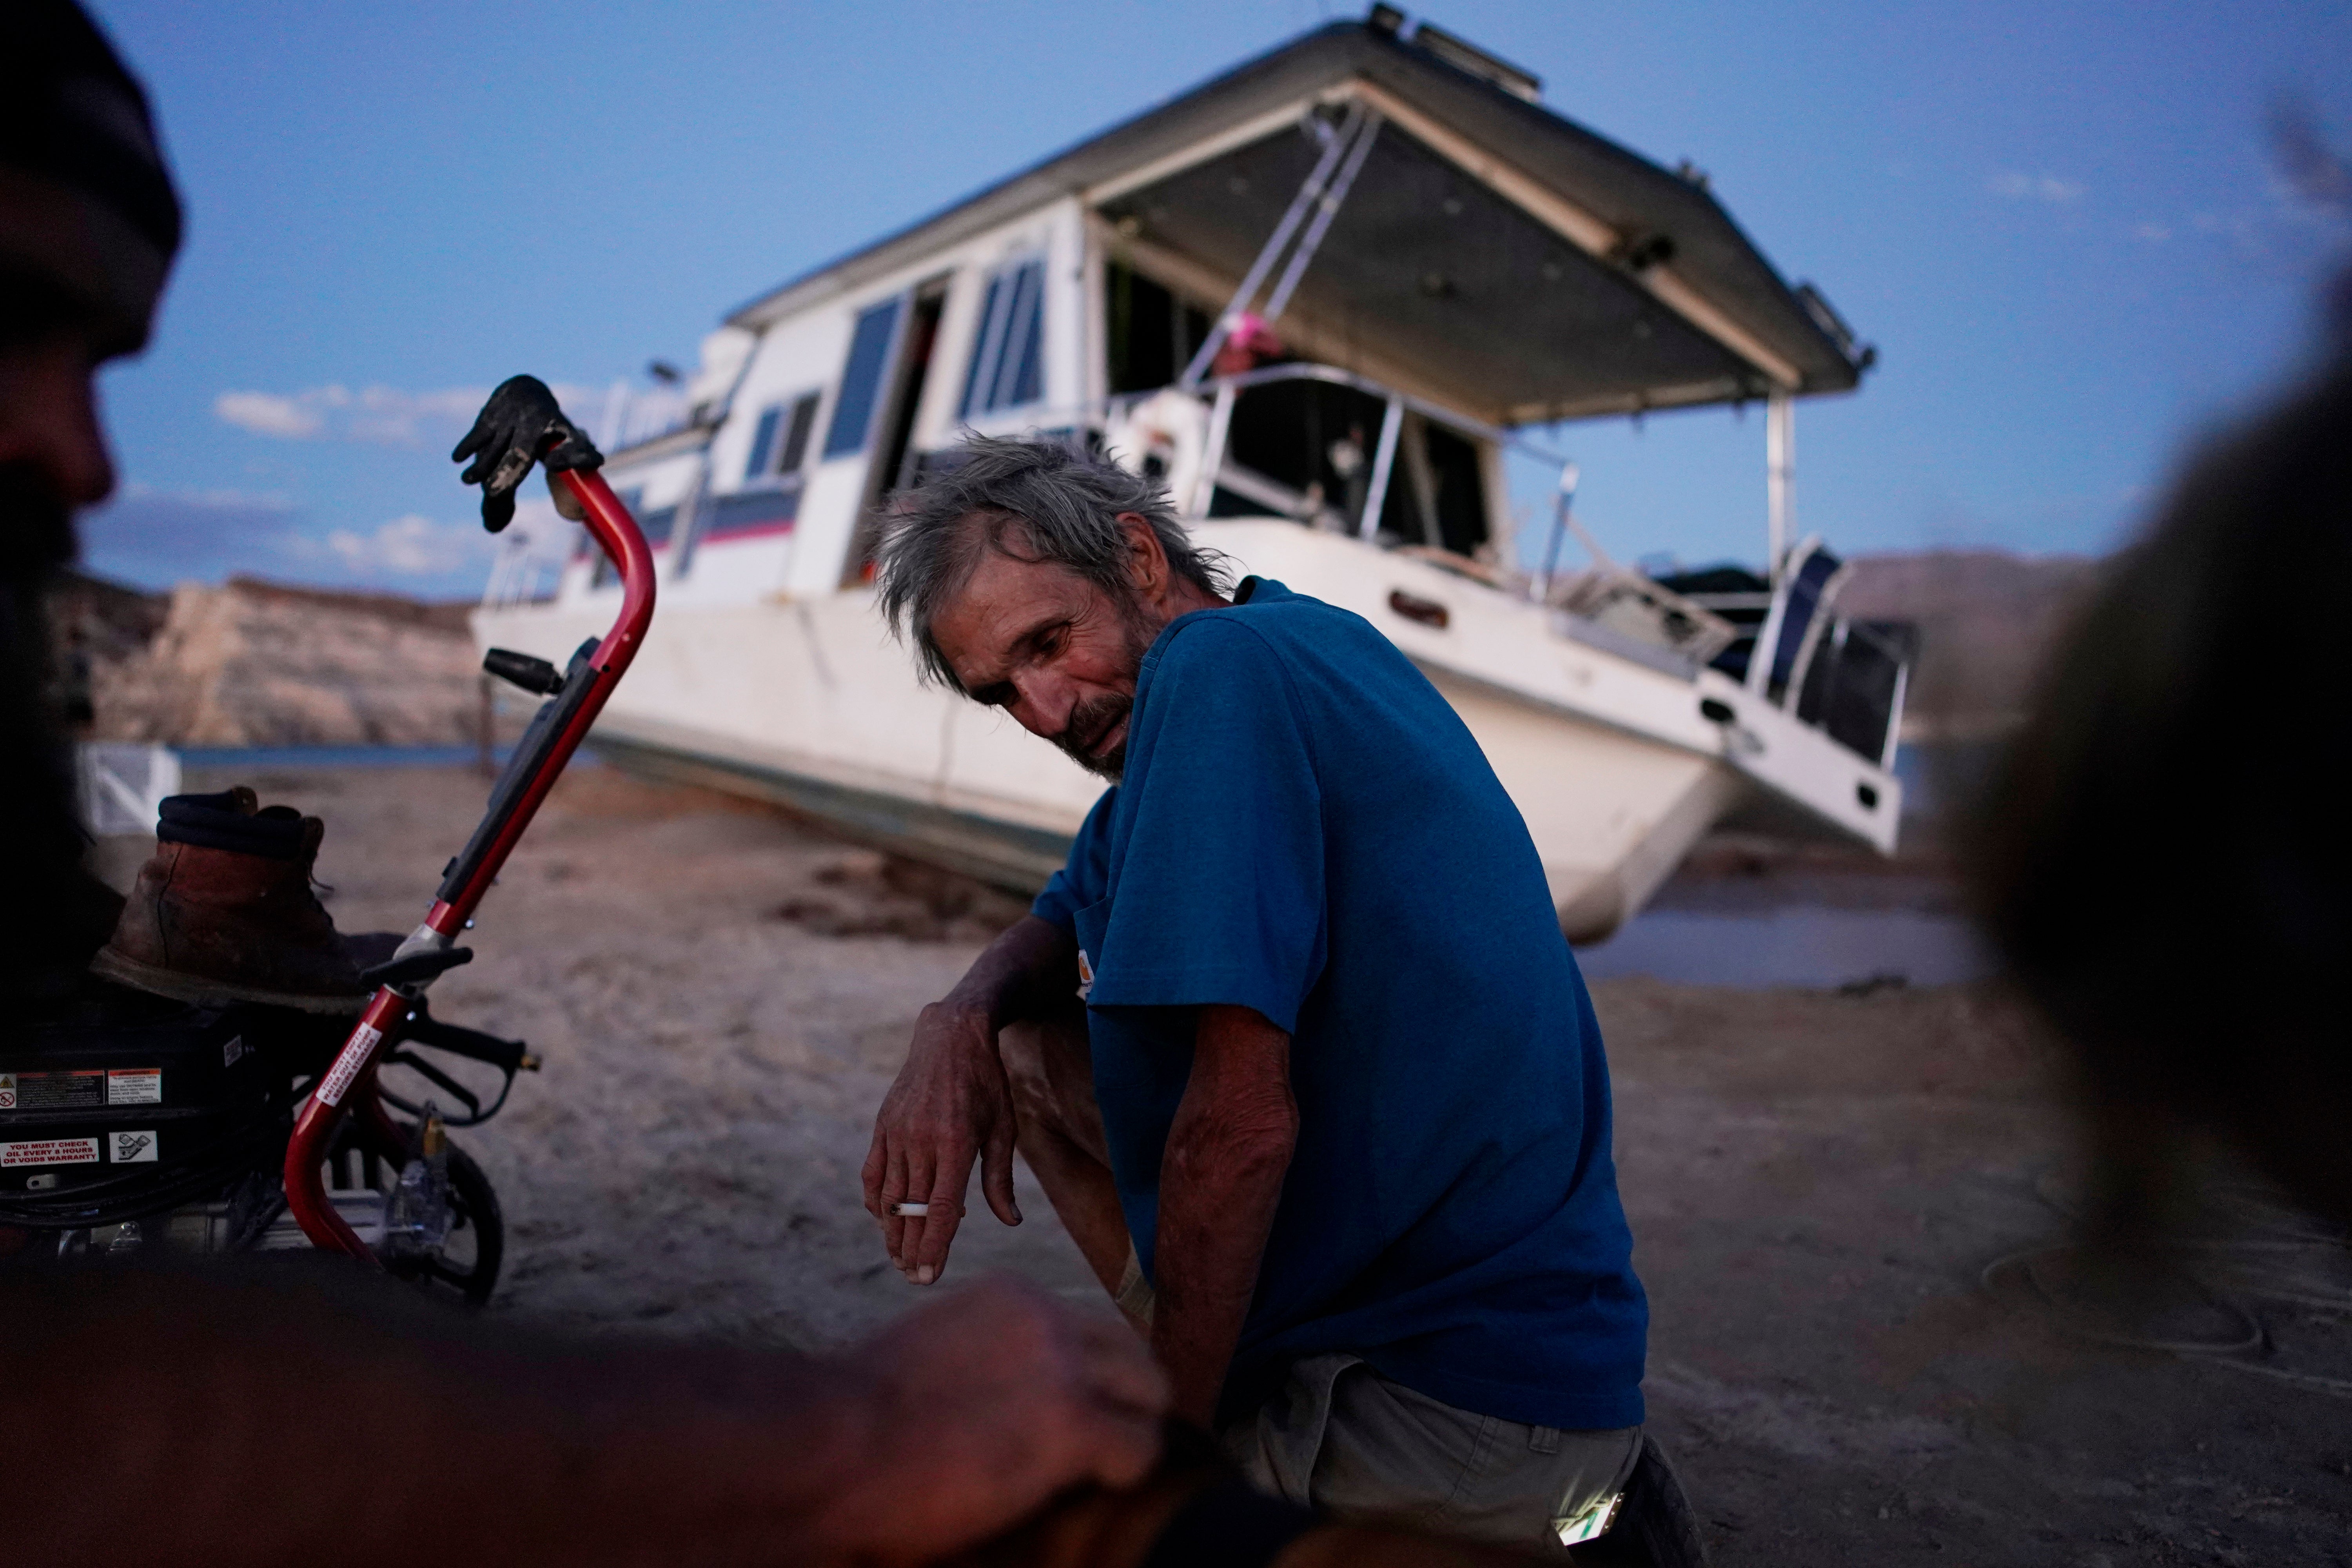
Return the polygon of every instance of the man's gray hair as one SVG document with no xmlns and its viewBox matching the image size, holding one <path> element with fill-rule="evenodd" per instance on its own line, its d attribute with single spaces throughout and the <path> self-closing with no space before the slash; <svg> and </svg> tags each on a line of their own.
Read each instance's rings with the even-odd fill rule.
<svg viewBox="0 0 2352 1568">
<path fill-rule="evenodd" d="M 880 605 L 895 635 L 913 641 L 923 679 L 961 692 L 962 686 L 940 652 L 930 631 L 935 616 L 969 580 L 984 552 L 992 549 L 1021 561 L 1058 563 L 1124 602 L 1132 593 L 1128 541 L 1117 517 L 1135 513 L 1150 526 L 1174 572 L 1213 594 L 1226 588 L 1223 558 L 1195 544 L 1178 519 L 1164 485 L 1058 439 L 972 437 L 950 455 L 950 466 L 927 477 L 919 487 L 895 499 L 883 521 L 877 565 Z"/>
</svg>

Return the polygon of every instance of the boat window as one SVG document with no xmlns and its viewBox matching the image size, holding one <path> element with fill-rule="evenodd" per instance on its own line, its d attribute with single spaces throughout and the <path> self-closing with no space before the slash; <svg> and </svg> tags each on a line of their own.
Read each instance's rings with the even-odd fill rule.
<svg viewBox="0 0 2352 1568">
<path fill-rule="evenodd" d="M 719 497 L 709 505 L 709 519 L 700 536 L 703 542 L 791 531 L 795 521 L 801 497 L 800 486 L 793 485 L 779 489 L 761 488 Z"/>
<path fill-rule="evenodd" d="M 1767 696 L 1771 701 L 1780 702 L 1790 681 L 1801 676 L 1803 660 L 1818 634 L 1816 626 L 1844 578 L 1843 563 L 1821 547 L 1817 539 L 1806 542 L 1792 552 L 1781 584 L 1782 609 L 1776 636 L 1772 637 L 1771 663 L 1768 670 Z"/>
<path fill-rule="evenodd" d="M 797 476 L 804 461 L 820 399 L 819 393 L 810 393 L 796 400 L 793 405 L 777 471 L 782 475 Z"/>
<path fill-rule="evenodd" d="M 789 479 L 797 476 L 805 456 L 820 397 L 812 392 L 788 404 L 779 403 L 761 412 L 743 475 L 747 482 L 756 481 L 772 474 Z"/>
<path fill-rule="evenodd" d="M 1890 734 L 1901 709 L 1906 668 L 1916 659 L 1920 639 L 1915 624 L 1896 621 L 1850 621 L 1841 616 L 1834 622 L 1807 668 L 1797 709 L 1799 721 L 1823 728 L 1832 740 L 1870 762 L 1885 766 L 1891 762 Z"/>
<path fill-rule="evenodd" d="M 1365 499 L 1372 450 L 1386 409 L 1382 400 L 1357 388 L 1318 381 L 1284 379 L 1243 389 L 1234 400 L 1224 465 L 1244 472 L 1225 474 L 1211 504 L 1210 515 L 1264 515 L 1276 500 L 1251 478 L 1272 479 L 1284 494 L 1279 510 L 1339 530 L 1352 531 Z"/>
<path fill-rule="evenodd" d="M 1386 408 L 1384 400 L 1359 388 L 1310 379 L 1283 379 L 1244 388 L 1235 396 L 1223 468 L 1208 510 L 1211 516 L 1286 515 L 1335 531 L 1355 532 L 1360 528 Z M 1387 542 L 1435 546 L 1463 556 L 1475 556 L 1488 537 L 1487 510 L 1479 450 L 1472 441 L 1414 414 L 1404 419 L 1375 534 Z"/>
<path fill-rule="evenodd" d="M 672 505 L 643 513 L 638 518 L 640 530 L 649 549 L 659 550 L 668 545 L 677 515 L 678 507 Z"/>
<path fill-rule="evenodd" d="M 866 446 L 902 301 L 894 299 L 862 311 L 856 321 L 832 422 L 823 448 L 827 459 L 860 452 Z"/>
<path fill-rule="evenodd" d="M 746 480 L 761 477 L 773 452 L 776 437 L 783 411 L 781 405 L 769 407 L 761 412 L 756 426 L 744 474 Z"/>
<path fill-rule="evenodd" d="M 1106 269 L 1105 289 L 1108 390 L 1114 395 L 1154 390 L 1173 384 L 1208 333 L 1212 315 L 1179 300 L 1169 289 L 1116 259 Z"/>
<path fill-rule="evenodd" d="M 1450 552 L 1474 557 L 1488 537 L 1489 519 L 1479 453 L 1474 443 L 1438 425 L 1423 423 L 1422 427 L 1439 537 L 1432 542 Z"/>
<path fill-rule="evenodd" d="M 959 418 L 967 416 L 973 404 L 975 392 L 982 381 L 982 366 L 992 363 L 999 346 L 993 335 L 1001 331 L 1003 319 L 999 307 L 1004 293 L 1004 278 L 991 278 L 987 286 L 980 318 L 981 325 L 968 363 L 966 377 L 958 405 Z"/>
<path fill-rule="evenodd" d="M 887 496 L 912 476 L 913 430 L 922 402 L 948 289 L 947 274 L 921 285 L 912 295 L 907 321 L 897 335 L 892 368 L 877 405 L 878 441 L 874 458 L 866 467 L 864 486 L 840 582 L 845 588 L 871 581 L 880 534 L 876 509 Z"/>
<path fill-rule="evenodd" d="M 959 417 L 1019 406 L 1037 401 L 1043 395 L 1042 364 L 1045 264 L 1042 258 L 1032 258 L 1002 269 L 988 284 L 959 409 Z"/>
</svg>

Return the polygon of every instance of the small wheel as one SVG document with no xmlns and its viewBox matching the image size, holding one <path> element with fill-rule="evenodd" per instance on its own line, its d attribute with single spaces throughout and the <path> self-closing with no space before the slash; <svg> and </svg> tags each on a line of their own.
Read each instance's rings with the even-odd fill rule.
<svg viewBox="0 0 2352 1568">
<path fill-rule="evenodd" d="M 452 1217 L 450 1229 L 439 1251 L 427 1258 L 383 1257 L 386 1270 L 397 1278 L 413 1280 L 430 1291 L 452 1291 L 472 1306 L 485 1305 L 493 1292 L 503 1262 L 504 1218 L 493 1187 L 477 1163 L 452 1140 L 446 1150 Z M 331 1145 L 325 1164 L 325 1184 L 330 1190 L 372 1189 L 388 1196 L 397 1184 L 404 1159 L 381 1154 L 352 1118 L 346 1118 Z"/>
<path fill-rule="evenodd" d="M 477 1163 L 453 1142 L 447 1151 L 452 1222 L 441 1249 L 430 1258 L 386 1258 L 387 1269 L 399 1278 L 414 1280 L 432 1290 L 453 1290 L 470 1305 L 487 1304 L 495 1288 L 503 1258 L 504 1230 L 502 1213 L 490 1183 Z M 384 1173 L 380 1188 L 388 1192 L 399 1173 L 386 1161 L 379 1167 Z"/>
</svg>

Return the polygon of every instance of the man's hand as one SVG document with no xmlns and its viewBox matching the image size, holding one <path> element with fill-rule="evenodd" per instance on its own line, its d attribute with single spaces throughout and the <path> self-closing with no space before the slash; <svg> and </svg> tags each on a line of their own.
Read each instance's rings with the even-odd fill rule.
<svg viewBox="0 0 2352 1568">
<path fill-rule="evenodd" d="M 982 1163 L 983 1192 L 992 1211 L 1006 1226 L 1022 1223 L 1013 1189 L 1012 1159 L 1015 1124 L 1009 1081 L 997 1052 L 996 1026 L 985 1009 L 951 998 L 927 1007 L 920 1016 L 906 1063 L 882 1103 L 863 1178 L 866 1207 L 881 1225 L 892 1261 L 909 1280 L 929 1286 L 943 1273 L 976 1155 Z M 909 1218 L 892 1212 L 901 1201 L 928 1204 L 928 1215 Z"/>
<path fill-rule="evenodd" d="M 1070 939 L 1049 922 L 1028 915 L 987 948 L 950 997 L 923 1010 L 907 1059 L 880 1109 L 863 1176 L 865 1204 L 881 1226 L 892 1261 L 910 1281 L 929 1286 L 942 1275 L 975 1158 L 982 1163 L 982 1188 L 992 1211 L 1005 1225 L 1021 1224 L 1011 1168 L 1016 1126 L 1010 1085 L 998 1053 L 997 1034 L 1041 988 L 1059 978 L 1075 979 Z M 928 1215 L 906 1218 L 891 1212 L 902 1201 L 928 1204 Z"/>
<path fill-rule="evenodd" d="M 1169 1405 L 1168 1385 L 1136 1337 L 1110 1314 L 1081 1314 L 1024 1284 L 992 1279 L 906 1315 L 844 1358 L 865 1381 L 866 1436 L 858 1461 L 835 1468 L 842 1479 L 817 1532 L 826 1553 L 862 1563 L 928 1562 L 1003 1531 L 1061 1490 L 1089 1481 L 1118 1489 L 1138 1483 L 1160 1456 L 1160 1420 Z"/>
</svg>

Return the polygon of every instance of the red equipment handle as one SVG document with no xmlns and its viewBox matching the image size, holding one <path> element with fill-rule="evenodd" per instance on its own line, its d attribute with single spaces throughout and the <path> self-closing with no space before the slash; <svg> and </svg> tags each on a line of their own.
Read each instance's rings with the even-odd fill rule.
<svg viewBox="0 0 2352 1568">
<path fill-rule="evenodd" d="M 656 590 L 653 557 L 641 531 L 598 472 L 569 468 L 555 475 L 580 502 L 590 534 L 619 568 L 625 590 L 619 617 L 587 660 L 594 680 L 531 775 L 506 807 L 503 822 L 483 824 L 492 835 L 461 886 L 444 889 L 424 921 L 433 932 L 453 939 L 466 924 L 638 650 L 652 618 Z M 373 1067 L 386 1041 L 397 1038 L 412 1000 L 388 984 L 378 988 L 345 1044 L 301 1107 L 288 1147 L 282 1184 L 289 1209 L 314 1247 L 374 1261 L 374 1255 L 328 1200 L 320 1171 L 329 1141 L 355 1087 L 370 1133 L 391 1152 L 401 1148 L 404 1137 L 374 1094 Z"/>
</svg>

